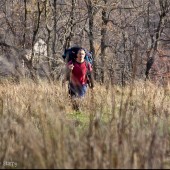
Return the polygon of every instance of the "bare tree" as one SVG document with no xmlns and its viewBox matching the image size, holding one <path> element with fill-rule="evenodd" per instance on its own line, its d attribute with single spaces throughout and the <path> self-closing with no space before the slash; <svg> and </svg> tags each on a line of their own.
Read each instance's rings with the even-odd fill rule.
<svg viewBox="0 0 170 170">
<path fill-rule="evenodd" d="M 28 64 L 29 71 L 39 75 L 39 69 L 45 68 L 48 74 L 59 78 L 62 61 L 62 54 L 65 49 L 73 45 L 77 45 L 84 46 L 92 52 L 94 57 L 94 73 L 96 81 L 105 82 L 112 82 L 124 85 L 134 79 L 141 79 L 148 78 L 159 52 L 162 50 L 167 54 L 167 50 L 169 47 L 169 10 L 170 2 L 167 0 L 109 0 L 83 0 L 42 0 L 44 1 L 34 0 L 29 1 L 11 0 L 1 0 L 0 5 L 0 12 L 1 22 L 0 35 L 1 53 L 4 56 L 10 56 L 6 49 L 12 48 L 26 54 L 27 60 L 24 60 L 26 67 Z M 34 47 L 40 39 L 47 45 L 47 56 L 35 56 Z M 146 59 L 146 50 L 147 52 L 147 62 Z M 39 58 L 42 62 L 38 62 Z M 37 60 L 36 64 L 33 63 Z M 20 55 L 18 54 L 18 59 Z"/>
<path fill-rule="evenodd" d="M 159 23 L 158 21 L 157 26 L 155 32 L 152 34 L 151 32 L 150 35 L 152 42 L 149 53 L 148 54 L 148 60 L 146 66 L 146 77 L 148 80 L 149 76 L 149 72 L 154 62 L 157 50 L 158 44 L 158 42 L 165 27 L 166 21 L 167 23 L 166 17 L 169 11 L 170 3 L 168 0 L 159 0 L 160 11 L 159 16 Z M 150 9 L 150 5 L 151 5 L 149 2 L 148 7 L 148 17 L 149 15 Z M 149 25 L 149 20 L 148 23 Z M 150 30 L 150 27 L 149 28 Z"/>
</svg>

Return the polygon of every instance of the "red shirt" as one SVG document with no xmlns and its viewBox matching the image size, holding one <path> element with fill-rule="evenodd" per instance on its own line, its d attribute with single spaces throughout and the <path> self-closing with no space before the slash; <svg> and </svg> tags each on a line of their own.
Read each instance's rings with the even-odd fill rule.
<svg viewBox="0 0 170 170">
<path fill-rule="evenodd" d="M 89 62 L 85 62 L 85 60 L 83 63 L 79 63 L 75 61 L 74 63 L 71 61 L 70 61 L 67 66 L 73 64 L 74 66 L 73 70 L 72 71 L 71 78 L 71 82 L 75 85 L 83 85 L 87 83 L 87 75 L 86 77 L 87 71 L 90 71 L 91 73 L 92 69 L 91 64 Z"/>
</svg>

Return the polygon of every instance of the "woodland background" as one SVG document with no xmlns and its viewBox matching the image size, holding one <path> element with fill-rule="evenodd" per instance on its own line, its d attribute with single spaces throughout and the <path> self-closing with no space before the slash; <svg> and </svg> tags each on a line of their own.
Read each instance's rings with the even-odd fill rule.
<svg viewBox="0 0 170 170">
<path fill-rule="evenodd" d="M 0 73 L 1 77 L 11 77 L 16 80 L 25 77 L 29 77 L 33 79 L 42 78 L 46 78 L 51 81 L 62 78 L 64 63 L 62 57 L 65 48 L 79 45 L 84 47 L 93 53 L 94 59 L 94 74 L 96 82 L 104 83 L 119 84 L 123 85 L 129 82 L 133 79 L 138 79 L 153 78 L 149 74 L 153 68 L 154 75 L 159 74 L 159 81 L 161 84 L 164 77 L 169 77 L 169 71 L 170 65 L 169 61 L 170 31 L 170 1 L 168 0 L 78 0 L 1 0 L 0 5 Z M 167 59 L 165 62 L 159 62 L 160 55 Z"/>
<path fill-rule="evenodd" d="M 0 0 L 0 7 L 0 133 L 0 168 L 35 169 L 39 168 L 46 169 L 68 168 L 73 169 L 114 169 L 122 169 L 127 168 L 132 169 L 163 169 L 170 168 L 170 84 L 167 83 L 170 78 L 170 10 L 170 0 L 69 0 Z M 62 82 L 64 76 L 65 64 L 62 58 L 65 49 L 77 45 L 83 46 L 93 53 L 94 59 L 93 67 L 95 80 L 95 88 L 87 91 L 86 96 L 81 100 L 77 100 L 79 111 L 74 110 L 68 92 L 68 86 Z"/>
</svg>

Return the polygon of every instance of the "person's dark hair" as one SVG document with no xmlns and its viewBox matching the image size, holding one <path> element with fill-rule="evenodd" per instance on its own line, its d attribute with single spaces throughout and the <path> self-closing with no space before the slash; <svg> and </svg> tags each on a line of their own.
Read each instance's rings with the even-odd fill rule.
<svg viewBox="0 0 170 170">
<path fill-rule="evenodd" d="M 86 50 L 82 47 L 80 47 L 79 50 L 78 49 L 76 56 L 78 53 L 78 52 L 82 50 L 86 53 Z"/>
</svg>

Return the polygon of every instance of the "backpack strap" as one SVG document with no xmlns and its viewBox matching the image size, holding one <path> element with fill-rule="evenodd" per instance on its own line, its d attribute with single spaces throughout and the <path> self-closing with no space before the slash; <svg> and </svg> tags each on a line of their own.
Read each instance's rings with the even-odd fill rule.
<svg viewBox="0 0 170 170">
<path fill-rule="evenodd" d="M 87 70 L 86 74 L 90 74 L 90 70 L 89 63 L 86 59 L 85 62 Z"/>
</svg>

